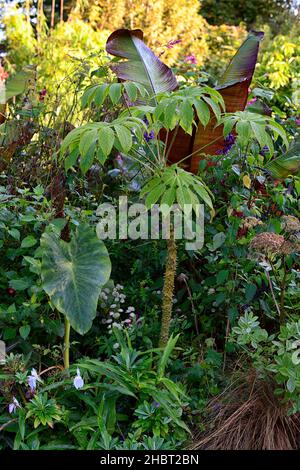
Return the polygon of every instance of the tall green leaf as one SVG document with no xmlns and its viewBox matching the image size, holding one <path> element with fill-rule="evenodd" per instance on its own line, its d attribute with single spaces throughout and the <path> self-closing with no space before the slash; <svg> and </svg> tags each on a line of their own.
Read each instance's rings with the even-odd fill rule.
<svg viewBox="0 0 300 470">
<path fill-rule="evenodd" d="M 97 303 L 103 285 L 108 281 L 111 270 L 111 265 L 108 253 L 103 241 L 98 239 L 93 229 L 86 225 L 80 225 L 68 244 L 53 233 L 44 233 L 41 239 L 42 257 L 41 273 L 44 289 L 49 296 L 54 306 L 68 318 L 73 329 L 81 334 L 85 334 L 92 326 L 92 322 L 96 315 Z"/>
</svg>

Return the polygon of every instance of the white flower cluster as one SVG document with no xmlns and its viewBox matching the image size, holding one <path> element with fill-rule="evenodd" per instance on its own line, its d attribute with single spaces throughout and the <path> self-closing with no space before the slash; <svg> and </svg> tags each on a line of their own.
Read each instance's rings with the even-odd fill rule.
<svg viewBox="0 0 300 470">
<path fill-rule="evenodd" d="M 107 312 L 107 317 L 102 319 L 102 323 L 108 326 L 109 333 L 112 333 L 112 328 L 114 327 L 119 329 L 130 328 L 141 321 L 141 318 L 138 319 L 133 306 L 125 307 L 126 296 L 123 292 L 124 286 L 117 284 L 111 288 L 107 287 L 101 292 L 100 297 L 101 301 L 100 305 L 103 310 Z"/>
</svg>

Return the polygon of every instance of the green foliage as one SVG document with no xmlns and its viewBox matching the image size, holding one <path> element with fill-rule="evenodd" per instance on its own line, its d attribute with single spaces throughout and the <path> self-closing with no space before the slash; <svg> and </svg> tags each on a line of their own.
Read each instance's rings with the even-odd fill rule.
<svg viewBox="0 0 300 470">
<path fill-rule="evenodd" d="M 136 138 L 141 141 L 143 135 L 142 130 L 145 125 L 142 120 L 134 117 L 120 117 L 109 123 L 103 122 L 90 123 L 77 128 L 70 132 L 63 142 L 61 148 L 61 154 L 63 157 L 67 150 L 70 152 L 65 161 L 65 169 L 67 170 L 74 165 L 80 156 L 80 167 L 83 173 L 86 173 L 91 167 L 95 160 L 104 165 L 107 158 L 111 153 L 113 149 L 127 153 L 137 146 L 132 137 L 131 129 L 134 129 Z"/>
<path fill-rule="evenodd" d="M 204 86 L 202 87 L 187 87 L 169 94 L 165 94 L 158 97 L 158 104 L 155 109 L 153 115 L 155 124 L 172 131 L 178 124 L 187 134 L 192 134 L 193 125 L 195 124 L 197 118 L 206 127 L 210 118 L 211 110 L 218 120 L 221 114 L 221 110 L 224 109 L 224 102 L 220 94 L 215 90 L 209 87 Z"/>
<path fill-rule="evenodd" d="M 184 205 L 190 205 L 197 212 L 196 206 L 200 203 L 205 202 L 211 210 L 213 208 L 210 190 L 206 187 L 200 177 L 192 175 L 176 165 L 172 165 L 171 167 L 166 167 L 160 174 L 156 173 L 154 177 L 148 181 L 141 191 L 141 197 L 146 195 L 145 203 L 148 208 L 157 203 L 164 204 L 169 208 L 176 203 L 180 206 L 181 210 L 184 210 Z"/>
<path fill-rule="evenodd" d="M 299 398 L 300 384 L 300 362 L 299 358 L 300 348 L 300 320 L 292 321 L 281 327 L 278 335 L 268 335 L 267 331 L 261 328 L 259 323 L 258 318 L 249 313 L 240 318 L 238 322 L 238 327 L 233 328 L 233 338 L 239 346 L 243 347 L 253 362 L 254 367 L 258 369 L 259 373 L 265 375 L 272 374 L 278 386 L 275 392 L 281 397 L 285 403 L 289 404 L 289 414 L 298 413 L 300 404 Z"/>
<path fill-rule="evenodd" d="M 263 116 L 256 113 L 252 113 L 246 110 L 227 114 L 220 122 L 224 124 L 224 138 L 233 130 L 234 126 L 238 135 L 238 141 L 243 148 L 247 147 L 252 140 L 256 140 L 261 150 L 264 146 L 268 146 L 271 156 L 274 152 L 274 147 L 273 140 L 275 143 L 279 136 L 287 149 L 289 145 L 286 133 L 280 124 L 273 119 L 267 116 Z"/>
</svg>

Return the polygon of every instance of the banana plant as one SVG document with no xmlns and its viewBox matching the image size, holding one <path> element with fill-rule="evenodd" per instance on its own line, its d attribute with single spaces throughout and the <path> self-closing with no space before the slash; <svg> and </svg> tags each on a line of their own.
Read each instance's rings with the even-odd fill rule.
<svg viewBox="0 0 300 470">
<path fill-rule="evenodd" d="M 126 30 L 122 29 L 114 32 L 108 39 L 106 45 L 107 52 L 123 60 L 117 64 L 113 63 L 110 67 L 120 80 L 128 80 L 143 84 L 149 90 L 152 105 L 155 92 L 171 92 L 178 87 L 176 80 L 171 71 L 153 53 L 143 42 L 143 33 L 139 30 Z M 178 123 L 173 130 L 169 131 L 162 129 L 159 137 L 166 143 L 168 160 L 172 163 L 185 162 L 185 167 L 194 173 L 198 173 L 198 167 L 201 154 L 214 155 L 224 148 L 223 126 L 217 126 L 218 118 L 214 108 L 217 103 L 209 96 L 210 101 L 205 100 L 209 107 L 208 111 L 205 106 L 197 110 L 197 115 L 192 127 L 192 132 L 188 132 Z M 225 111 L 230 113 L 244 110 L 246 106 L 249 92 L 249 88 L 255 68 L 260 42 L 264 36 L 263 32 L 251 31 L 227 67 L 216 88 L 223 100 Z M 169 109 L 169 115 L 177 107 L 174 103 Z M 187 112 L 191 115 L 192 111 L 188 108 Z M 208 120 L 207 115 L 211 116 Z M 153 68 L 156 73 L 152 72 Z"/>
</svg>

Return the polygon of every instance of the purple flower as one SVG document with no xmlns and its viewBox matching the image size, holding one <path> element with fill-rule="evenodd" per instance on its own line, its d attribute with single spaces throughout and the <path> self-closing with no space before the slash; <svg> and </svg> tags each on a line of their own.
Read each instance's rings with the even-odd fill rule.
<svg viewBox="0 0 300 470">
<path fill-rule="evenodd" d="M 172 49 L 174 45 L 175 45 L 182 42 L 182 40 L 178 39 L 176 40 L 172 40 L 168 42 L 166 46 L 168 49 Z"/>
<path fill-rule="evenodd" d="M 15 412 L 17 408 L 20 408 L 20 405 L 18 401 L 14 396 L 12 402 L 12 403 L 9 404 L 8 409 L 10 414 L 11 414 Z"/>
<path fill-rule="evenodd" d="M 36 384 L 38 380 L 38 382 L 42 382 L 42 381 L 38 375 L 36 369 L 34 368 L 32 368 L 31 373 L 32 374 L 27 377 L 29 387 L 33 392 L 36 388 Z"/>
<path fill-rule="evenodd" d="M 75 377 L 73 382 L 74 386 L 77 390 L 82 388 L 84 385 L 84 381 L 80 374 L 80 371 L 78 367 L 77 369 L 77 375 Z"/>
<path fill-rule="evenodd" d="M 193 64 L 197 64 L 197 60 L 194 54 L 189 54 L 191 55 L 186 56 L 184 60 L 184 62 Z"/>
<path fill-rule="evenodd" d="M 295 122 L 296 122 L 296 124 L 300 126 L 300 117 L 298 117 Z"/>
<path fill-rule="evenodd" d="M 261 149 L 260 153 L 262 156 L 266 156 L 264 155 L 270 151 L 268 150 L 270 150 L 268 146 L 265 146 Z"/>
<path fill-rule="evenodd" d="M 255 103 L 257 100 L 257 98 L 255 97 L 251 99 L 247 102 L 247 106 L 251 106 L 250 105 Z"/>
<path fill-rule="evenodd" d="M 159 408 L 160 406 L 160 404 L 158 402 L 154 401 L 153 400 L 152 404 L 155 408 Z"/>
<path fill-rule="evenodd" d="M 146 132 L 144 132 L 144 137 L 146 141 L 146 142 L 150 142 L 149 141 L 154 139 L 155 138 L 155 134 L 153 130 L 151 130 L 150 133 Z"/>
<path fill-rule="evenodd" d="M 235 142 L 235 136 L 231 133 L 229 133 L 227 137 L 226 137 L 224 141 L 224 145 L 223 149 L 217 151 L 216 154 L 218 155 L 222 155 L 220 154 L 226 155 L 230 150 L 234 144 Z"/>
</svg>

